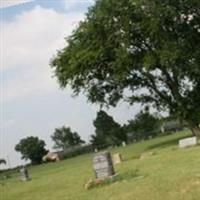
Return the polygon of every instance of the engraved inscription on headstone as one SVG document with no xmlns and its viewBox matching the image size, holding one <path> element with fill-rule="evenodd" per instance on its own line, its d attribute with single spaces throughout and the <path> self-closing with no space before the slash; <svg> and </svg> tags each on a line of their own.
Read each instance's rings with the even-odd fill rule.
<svg viewBox="0 0 200 200">
<path fill-rule="evenodd" d="M 21 181 L 28 181 L 29 179 L 29 177 L 28 170 L 24 167 L 20 169 L 20 177 Z"/>
<path fill-rule="evenodd" d="M 190 137 L 188 138 L 187 138 L 179 140 L 179 147 L 181 148 L 185 148 L 190 146 L 194 146 L 197 145 L 197 138 L 195 137 Z"/>
<path fill-rule="evenodd" d="M 95 174 L 95 177 L 98 178 L 105 178 L 111 176 L 113 176 L 115 174 L 114 170 L 111 156 L 109 152 L 103 152 L 96 154 L 93 158 L 93 166 Z"/>
</svg>

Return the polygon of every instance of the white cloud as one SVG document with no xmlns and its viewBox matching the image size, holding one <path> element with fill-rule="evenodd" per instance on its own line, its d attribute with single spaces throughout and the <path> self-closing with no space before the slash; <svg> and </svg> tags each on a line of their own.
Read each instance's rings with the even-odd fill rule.
<svg viewBox="0 0 200 200">
<path fill-rule="evenodd" d="M 84 13 L 77 13 L 61 14 L 51 9 L 47 9 L 37 6 L 33 10 L 24 12 L 21 14 L 16 16 L 12 21 L 4 22 L 0 30 L 0 34 L 3 41 L 2 47 L 3 49 L 3 53 L 1 53 L 1 72 L 3 75 L 4 101 L 12 100 L 19 97 L 23 97 L 27 95 L 32 95 L 46 92 L 50 92 L 56 88 L 57 88 L 57 84 L 55 80 L 51 78 L 52 74 L 49 64 L 50 60 L 57 50 L 64 46 L 64 37 L 70 34 L 80 20 L 84 17 Z"/>
<path fill-rule="evenodd" d="M 28 2 L 32 2 L 35 0 L 0 0 L 0 9 L 3 8 L 14 6 L 21 4 L 28 3 Z"/>
</svg>

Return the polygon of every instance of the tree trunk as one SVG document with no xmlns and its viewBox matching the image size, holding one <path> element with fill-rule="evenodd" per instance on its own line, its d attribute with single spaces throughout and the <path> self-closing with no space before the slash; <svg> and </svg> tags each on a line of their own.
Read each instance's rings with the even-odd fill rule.
<svg viewBox="0 0 200 200">
<path fill-rule="evenodd" d="M 198 137 L 199 139 L 200 137 L 200 127 L 198 126 L 193 126 L 192 125 L 191 130 L 194 136 Z"/>
</svg>

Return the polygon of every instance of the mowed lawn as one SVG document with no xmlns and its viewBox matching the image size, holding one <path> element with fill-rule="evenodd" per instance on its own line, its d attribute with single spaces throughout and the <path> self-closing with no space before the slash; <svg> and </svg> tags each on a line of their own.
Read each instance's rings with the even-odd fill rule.
<svg viewBox="0 0 200 200">
<path fill-rule="evenodd" d="M 19 177 L 15 173 L 14 177 L 5 181 L 0 184 L 0 200 L 200 200 L 200 146 L 183 149 L 178 149 L 178 139 L 189 135 L 189 132 L 185 131 L 177 134 L 162 137 L 136 144 L 132 144 L 125 147 L 110 149 L 111 153 L 120 152 L 124 159 L 123 163 L 116 165 L 115 170 L 122 178 L 105 185 L 88 190 L 84 188 L 85 183 L 94 176 L 91 162 L 93 154 L 89 154 L 70 159 L 56 163 L 46 164 L 29 168 L 31 181 L 24 183 L 19 181 Z M 148 154 L 141 159 L 139 157 L 144 151 L 153 153 L 153 155 Z M 137 176 L 132 176 L 135 172 Z"/>
</svg>

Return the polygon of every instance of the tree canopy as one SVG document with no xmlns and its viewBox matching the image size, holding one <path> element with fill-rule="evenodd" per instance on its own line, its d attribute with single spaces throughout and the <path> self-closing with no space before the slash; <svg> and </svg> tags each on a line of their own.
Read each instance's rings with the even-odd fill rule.
<svg viewBox="0 0 200 200">
<path fill-rule="evenodd" d="M 159 110 L 167 111 L 171 114 L 176 115 L 179 119 L 187 121 L 194 134 L 200 135 L 199 122 L 200 124 L 200 25 L 200 0 L 173 0 L 169 1 L 157 0 L 144 0 L 140 1 L 136 0 L 97 0 L 94 6 L 90 8 L 86 16 L 85 20 L 80 23 L 78 27 L 68 39 L 66 47 L 58 52 L 51 63 L 61 87 L 64 88 L 69 84 L 76 96 L 81 92 L 85 93 L 89 101 L 103 105 L 110 105 L 115 106 L 121 98 L 131 104 L 138 102 L 152 106 Z"/>
<path fill-rule="evenodd" d="M 68 127 L 63 126 L 63 127 L 55 129 L 55 130 L 52 136 L 51 137 L 54 142 L 55 142 L 55 146 L 53 147 L 60 149 L 65 150 L 70 147 L 78 146 L 84 143 L 85 143 L 78 134 L 77 132 L 72 132 L 70 128 Z"/>
<path fill-rule="evenodd" d="M 91 137 L 91 141 L 92 145 L 98 148 L 102 148 L 106 146 L 107 145 L 120 145 L 122 142 L 127 140 L 126 134 L 123 131 L 122 127 L 118 123 L 114 121 L 114 119 L 105 112 L 106 111 L 100 110 L 97 114 L 97 116 L 93 123 L 95 127 L 95 135 L 92 135 Z"/>
<path fill-rule="evenodd" d="M 20 140 L 20 142 L 15 146 L 15 150 L 21 153 L 22 155 L 22 159 L 29 160 L 27 159 L 31 160 L 32 165 L 33 164 L 40 164 L 42 162 L 42 158 L 47 152 L 47 150 L 45 148 L 45 142 L 37 137 L 30 136 L 30 137 L 25 138 Z"/>
</svg>

